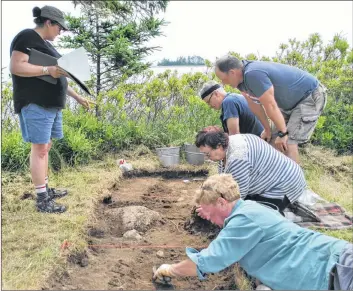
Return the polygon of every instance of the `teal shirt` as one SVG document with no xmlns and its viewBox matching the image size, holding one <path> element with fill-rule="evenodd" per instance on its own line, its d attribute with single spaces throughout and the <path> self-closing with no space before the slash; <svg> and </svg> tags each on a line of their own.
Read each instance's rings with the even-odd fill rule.
<svg viewBox="0 0 353 291">
<path fill-rule="evenodd" d="M 219 272 L 237 261 L 249 275 L 257 278 L 272 289 L 289 290 L 327 290 L 329 283 L 329 273 L 337 261 L 343 249 L 348 242 L 330 237 L 308 229 L 302 228 L 281 216 L 278 212 L 268 208 L 256 202 L 239 200 L 234 207 L 231 214 L 224 222 L 224 227 L 215 240 L 211 242 L 208 248 L 199 252 L 192 248 L 187 248 L 186 253 L 197 266 L 199 279 L 205 279 L 205 274 Z"/>
</svg>

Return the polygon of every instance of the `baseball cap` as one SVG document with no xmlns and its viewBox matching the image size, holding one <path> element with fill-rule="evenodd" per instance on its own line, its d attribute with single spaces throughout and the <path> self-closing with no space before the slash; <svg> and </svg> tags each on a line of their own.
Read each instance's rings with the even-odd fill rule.
<svg viewBox="0 0 353 291">
<path fill-rule="evenodd" d="M 64 15 L 62 11 L 55 7 L 46 5 L 47 6 L 43 6 L 40 10 L 40 15 L 37 15 L 43 17 L 44 17 L 57 22 L 64 30 L 68 30 L 68 27 L 65 21 Z"/>
</svg>

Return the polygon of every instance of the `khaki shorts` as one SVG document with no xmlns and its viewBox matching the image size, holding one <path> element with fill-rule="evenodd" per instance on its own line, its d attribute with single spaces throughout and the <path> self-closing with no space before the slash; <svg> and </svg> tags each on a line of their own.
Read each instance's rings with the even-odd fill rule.
<svg viewBox="0 0 353 291">
<path fill-rule="evenodd" d="M 302 144 L 308 142 L 316 126 L 319 117 L 322 113 L 326 105 L 327 99 L 326 88 L 321 84 L 319 84 L 318 88 L 309 95 L 294 108 L 290 110 L 284 110 L 280 109 L 284 117 L 287 127 L 289 133 L 288 137 L 288 144 Z M 271 121 L 272 141 L 277 137 L 277 133 L 278 131 Z"/>
</svg>

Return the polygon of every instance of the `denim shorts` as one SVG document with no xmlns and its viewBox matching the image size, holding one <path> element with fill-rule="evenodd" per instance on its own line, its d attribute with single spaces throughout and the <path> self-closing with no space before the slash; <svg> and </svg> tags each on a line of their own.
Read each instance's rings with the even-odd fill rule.
<svg viewBox="0 0 353 291">
<path fill-rule="evenodd" d="M 33 103 L 30 103 L 22 108 L 20 114 L 19 113 L 20 124 L 23 140 L 34 144 L 48 144 L 53 137 L 59 139 L 63 138 L 63 131 L 62 110 L 57 108 L 45 108 Z"/>
</svg>

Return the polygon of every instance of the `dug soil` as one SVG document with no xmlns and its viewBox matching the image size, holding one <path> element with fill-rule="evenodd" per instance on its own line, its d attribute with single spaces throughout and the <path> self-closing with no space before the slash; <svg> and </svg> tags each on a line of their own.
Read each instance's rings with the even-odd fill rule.
<svg viewBox="0 0 353 291">
<path fill-rule="evenodd" d="M 191 217 L 192 207 L 191 201 L 195 191 L 201 186 L 202 178 L 189 177 L 187 181 L 183 178 L 168 178 L 160 176 L 144 177 L 139 176 L 125 179 L 103 199 L 97 208 L 97 222 L 89 231 L 89 248 L 86 253 L 69 257 L 70 262 L 66 271 L 51 278 L 45 289 L 66 290 L 70 289 L 91 290 L 154 290 L 158 289 L 195 290 L 235 289 L 232 270 L 228 269 L 217 274 L 210 274 L 207 280 L 201 281 L 197 278 L 180 278 L 172 280 L 172 285 L 164 285 L 152 281 L 152 267 L 167 263 L 177 262 L 187 258 L 185 254 L 185 247 L 192 247 L 198 249 L 205 248 L 219 230 L 211 225 L 195 225 L 195 219 Z M 126 206 L 143 206 L 160 214 L 162 218 L 153 224 L 144 232 L 139 232 L 142 238 L 135 240 L 123 238 L 122 223 L 118 217 L 112 218 L 110 214 L 112 209 L 119 208 Z"/>
</svg>

